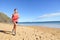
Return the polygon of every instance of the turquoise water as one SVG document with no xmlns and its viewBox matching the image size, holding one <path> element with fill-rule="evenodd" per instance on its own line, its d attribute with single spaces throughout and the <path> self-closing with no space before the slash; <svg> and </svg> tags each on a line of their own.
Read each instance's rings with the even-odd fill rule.
<svg viewBox="0 0 60 40">
<path fill-rule="evenodd" d="M 55 21 L 57 22 L 53 21 L 55 22 L 21 22 L 17 23 L 20 25 L 31 26 L 42 26 L 54 28 L 60 28 L 60 21 Z"/>
</svg>

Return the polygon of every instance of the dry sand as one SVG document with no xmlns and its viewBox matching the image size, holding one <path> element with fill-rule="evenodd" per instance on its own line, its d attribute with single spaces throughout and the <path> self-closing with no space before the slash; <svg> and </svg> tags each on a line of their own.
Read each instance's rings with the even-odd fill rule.
<svg viewBox="0 0 60 40">
<path fill-rule="evenodd" d="M 60 29 L 56 28 L 49 28 L 45 27 L 33 26 L 20 26 L 22 25 L 18 26 L 17 27 L 17 32 L 16 36 L 13 36 L 11 30 L 12 32 L 13 24 L 10 24 L 0 23 L 0 40 L 60 40 Z"/>
</svg>

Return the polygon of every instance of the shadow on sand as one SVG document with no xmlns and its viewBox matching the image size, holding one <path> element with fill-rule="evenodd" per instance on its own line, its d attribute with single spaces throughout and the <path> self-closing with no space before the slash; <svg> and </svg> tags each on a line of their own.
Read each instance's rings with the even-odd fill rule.
<svg viewBox="0 0 60 40">
<path fill-rule="evenodd" d="M 8 31 L 0 30 L 0 33 L 9 34 L 13 33 L 10 31 Z"/>
</svg>

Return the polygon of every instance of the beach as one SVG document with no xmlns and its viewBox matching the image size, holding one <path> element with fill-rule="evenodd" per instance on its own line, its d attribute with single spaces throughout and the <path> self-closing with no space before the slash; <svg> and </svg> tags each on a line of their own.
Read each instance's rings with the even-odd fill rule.
<svg viewBox="0 0 60 40">
<path fill-rule="evenodd" d="M 27 26 L 17 25 L 16 34 L 17 35 L 13 36 L 12 33 L 13 24 L 4 23 L 0 23 L 0 40 L 60 40 L 60 28 L 52 28 L 41 26 Z"/>
</svg>

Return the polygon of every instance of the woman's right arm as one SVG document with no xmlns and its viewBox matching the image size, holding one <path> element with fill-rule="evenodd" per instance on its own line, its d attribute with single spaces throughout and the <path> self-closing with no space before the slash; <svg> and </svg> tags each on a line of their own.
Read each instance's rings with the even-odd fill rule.
<svg viewBox="0 0 60 40">
<path fill-rule="evenodd" d="M 13 13 L 12 15 L 12 19 L 14 17 Z"/>
</svg>

